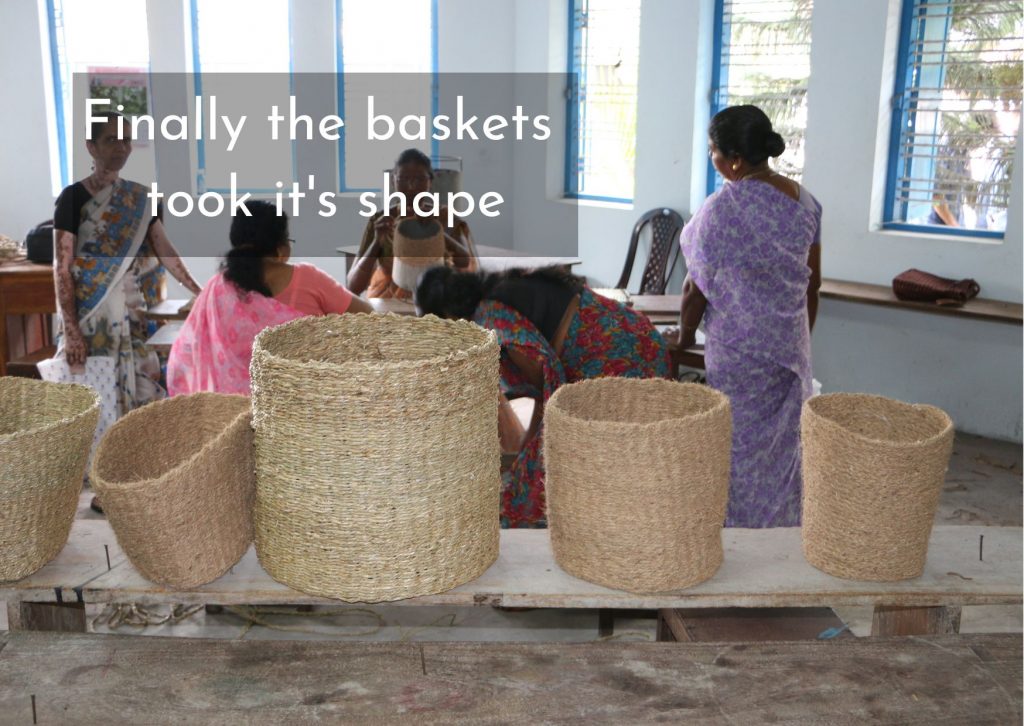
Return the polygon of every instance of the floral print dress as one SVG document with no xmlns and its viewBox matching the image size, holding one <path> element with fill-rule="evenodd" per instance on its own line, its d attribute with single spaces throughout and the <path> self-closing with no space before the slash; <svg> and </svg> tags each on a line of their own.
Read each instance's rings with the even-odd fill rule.
<svg viewBox="0 0 1024 726">
<path fill-rule="evenodd" d="M 482 326 L 495 331 L 502 349 L 501 368 L 501 391 L 507 398 L 530 397 L 545 403 L 562 384 L 600 377 L 668 377 L 670 368 L 669 354 L 660 335 L 647 318 L 616 302 L 593 293 L 588 287 L 581 292 L 578 311 L 569 326 L 561 356 L 556 356 L 552 346 L 531 321 L 514 308 L 494 300 L 483 300 L 477 308 L 473 320 Z M 521 449 L 510 469 L 503 473 L 501 517 L 501 527 L 545 527 L 546 522 L 542 452 L 542 431 L 539 430 Z M 509 349 L 540 363 L 543 373 L 543 390 L 536 390 L 506 354 Z"/>
</svg>

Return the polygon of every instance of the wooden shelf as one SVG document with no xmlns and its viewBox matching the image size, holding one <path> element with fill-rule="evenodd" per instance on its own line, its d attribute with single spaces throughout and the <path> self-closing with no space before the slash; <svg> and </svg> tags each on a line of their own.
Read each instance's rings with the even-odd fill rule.
<svg viewBox="0 0 1024 726">
<path fill-rule="evenodd" d="M 967 302 L 963 307 L 945 307 L 930 303 L 924 303 L 898 300 L 889 286 L 829 279 L 823 279 L 820 294 L 822 298 L 880 306 L 900 308 L 956 317 L 980 319 L 1019 325 L 1024 321 L 1021 304 L 980 298 L 976 298 Z"/>
</svg>

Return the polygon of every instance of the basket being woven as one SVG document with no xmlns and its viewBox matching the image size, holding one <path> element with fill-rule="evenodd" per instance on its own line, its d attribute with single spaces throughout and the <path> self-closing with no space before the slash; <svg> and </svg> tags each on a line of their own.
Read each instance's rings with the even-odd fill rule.
<svg viewBox="0 0 1024 726">
<path fill-rule="evenodd" d="M 93 463 L 91 479 L 119 543 L 134 567 L 148 580 L 178 589 L 193 588 L 217 579 L 240 559 L 252 541 L 252 509 L 255 483 L 250 402 L 248 397 L 203 392 L 154 402 L 124 416 L 104 435 Z"/>
<path fill-rule="evenodd" d="M 952 449 L 954 429 L 948 414 L 933 406 L 913 405 L 875 395 L 840 393 L 813 397 L 804 404 L 801 420 L 804 482 L 802 538 L 805 557 L 814 566 L 827 573 L 848 579 L 888 581 L 918 577 L 923 573 L 930 534 Z"/>
<path fill-rule="evenodd" d="M 394 259 L 392 267 L 392 278 L 400 288 L 410 291 L 415 290 L 420 276 L 426 269 L 444 263 L 445 245 L 443 230 L 439 222 L 433 219 L 420 220 L 416 216 L 397 221 L 392 242 Z"/>
<path fill-rule="evenodd" d="M 388 315 L 347 314 L 305 318 L 263 331 L 256 339 L 251 367 L 257 471 L 255 538 L 261 564 L 274 579 L 304 592 L 351 601 L 385 601 L 441 592 L 480 576 L 498 557 L 500 458 L 497 424 L 499 348 L 494 334 L 470 322 Z"/>
<path fill-rule="evenodd" d="M 93 435 L 98 422 L 100 402 L 95 392 L 85 386 L 53 383 L 7 376 L 0 378 L 0 581 L 20 579 L 37 570 L 58 554 L 66 542 L 76 511 Z"/>
<path fill-rule="evenodd" d="M 730 473 L 731 413 L 727 397 L 708 387 L 656 379 L 603 378 L 562 386 L 548 402 L 545 412 L 544 452 L 548 522 L 555 559 L 564 570 L 575 576 L 604 586 L 638 592 L 655 592 L 689 587 L 712 577 L 722 562 L 721 530 L 725 516 Z"/>
</svg>

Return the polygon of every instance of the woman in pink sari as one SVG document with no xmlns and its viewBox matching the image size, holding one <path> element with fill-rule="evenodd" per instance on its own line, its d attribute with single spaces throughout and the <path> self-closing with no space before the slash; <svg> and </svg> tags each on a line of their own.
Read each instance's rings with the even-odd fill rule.
<svg viewBox="0 0 1024 726">
<path fill-rule="evenodd" d="M 312 264 L 289 264 L 293 240 L 289 238 L 287 215 L 278 216 L 273 205 L 262 200 L 246 203 L 251 216 L 239 215 L 233 219 L 230 234 L 231 248 L 220 270 L 202 290 L 171 350 L 167 370 L 168 390 L 171 395 L 208 391 L 250 394 L 249 367 L 254 339 L 264 329 L 307 315 L 372 311 L 371 307 Z"/>
</svg>

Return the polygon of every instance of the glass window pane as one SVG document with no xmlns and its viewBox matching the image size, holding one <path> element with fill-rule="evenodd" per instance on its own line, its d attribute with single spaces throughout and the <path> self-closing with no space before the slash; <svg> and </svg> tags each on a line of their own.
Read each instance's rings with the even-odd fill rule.
<svg viewBox="0 0 1024 726">
<path fill-rule="evenodd" d="M 568 140 L 573 149 L 566 191 L 579 196 L 631 200 L 633 196 L 636 138 L 640 13 L 640 0 L 576 0 L 573 52 L 573 64 L 578 86 L 575 98 L 570 101 L 570 113 L 574 121 L 574 137 Z"/>
<path fill-rule="evenodd" d="M 909 0 L 902 39 L 903 54 L 898 74 L 890 167 L 890 197 L 886 222 L 1001 235 L 1005 228 L 1016 142 L 1021 120 L 1022 61 L 1024 45 L 1023 3 L 998 0 L 951 0 L 940 2 Z"/>
<path fill-rule="evenodd" d="M 786 140 L 786 151 L 772 163 L 777 171 L 799 181 L 802 177 L 804 161 L 804 136 L 807 120 L 807 91 L 810 68 L 812 0 L 719 0 L 721 16 L 721 53 L 717 61 L 718 84 L 712 91 L 712 115 L 729 106 L 747 104 L 758 106 L 769 116 L 775 129 Z M 709 190 L 721 187 L 722 180 L 709 164 Z"/>
</svg>

